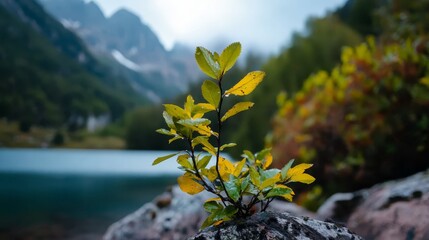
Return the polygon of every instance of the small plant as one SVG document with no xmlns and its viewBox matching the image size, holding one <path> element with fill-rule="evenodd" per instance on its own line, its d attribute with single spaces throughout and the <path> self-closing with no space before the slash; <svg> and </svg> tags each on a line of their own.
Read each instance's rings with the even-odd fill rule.
<svg viewBox="0 0 429 240">
<path fill-rule="evenodd" d="M 260 211 L 264 211 L 275 197 L 281 197 L 292 202 L 293 191 L 287 184 L 293 182 L 312 183 L 315 179 L 304 171 L 312 166 L 311 164 L 302 164 L 292 167 L 293 160 L 281 169 L 268 169 L 273 160 L 270 149 L 265 149 L 255 154 L 244 149 L 241 161 L 234 163 L 221 156 L 221 152 L 228 148 L 236 146 L 235 142 L 223 144 L 222 139 L 222 127 L 229 118 L 252 107 L 255 103 L 249 102 L 239 102 L 226 112 L 222 111 L 223 102 L 229 95 L 245 96 L 251 93 L 264 78 L 265 73 L 261 71 L 254 71 L 249 73 L 231 88 L 225 91 L 222 86 L 225 73 L 233 67 L 241 52 L 241 44 L 237 42 L 230 45 L 220 54 L 211 52 L 203 47 L 196 47 L 195 57 L 200 69 L 213 80 L 205 80 L 201 88 L 203 97 L 207 102 L 196 104 L 192 96 L 188 96 L 183 108 L 172 104 L 164 104 L 165 110 L 163 116 L 169 129 L 158 129 L 157 132 L 173 137 L 168 142 L 179 140 L 187 142 L 188 149 L 180 152 L 157 158 L 153 163 L 153 166 L 175 156 L 180 167 L 185 173 L 177 179 L 181 190 L 189 194 L 196 194 L 204 190 L 213 193 L 217 197 L 209 199 L 204 203 L 204 207 L 210 214 L 201 227 L 202 228 L 236 218 L 251 216 L 260 205 Z M 210 120 L 203 115 L 210 112 L 215 112 L 216 123 L 214 131 Z M 211 157 L 215 157 L 215 165 L 208 167 Z M 207 154 L 197 153 L 197 149 L 202 149 Z"/>
</svg>

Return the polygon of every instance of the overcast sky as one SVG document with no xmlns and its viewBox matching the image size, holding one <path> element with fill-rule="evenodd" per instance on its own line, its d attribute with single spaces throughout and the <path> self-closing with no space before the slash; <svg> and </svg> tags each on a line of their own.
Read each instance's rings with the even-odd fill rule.
<svg viewBox="0 0 429 240">
<path fill-rule="evenodd" d="M 190 46 L 206 46 L 218 51 L 218 43 L 223 44 L 235 41 L 240 41 L 245 49 L 252 49 L 264 53 L 275 53 L 287 44 L 293 31 L 303 31 L 306 19 L 310 16 L 322 16 L 328 11 L 344 4 L 346 0 L 214 0 L 94 0 L 108 16 L 120 8 L 125 8 L 139 15 L 144 23 L 150 26 L 167 49 L 171 48 L 175 42 L 183 42 Z"/>
</svg>

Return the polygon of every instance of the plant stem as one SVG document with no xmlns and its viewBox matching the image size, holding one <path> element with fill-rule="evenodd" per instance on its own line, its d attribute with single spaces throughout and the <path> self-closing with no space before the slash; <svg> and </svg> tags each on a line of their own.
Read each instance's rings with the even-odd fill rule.
<svg viewBox="0 0 429 240">
<path fill-rule="evenodd" d="M 192 140 L 190 139 L 188 139 L 188 142 L 190 147 L 191 153 L 191 157 L 193 164 L 194 169 L 196 173 L 195 175 L 201 180 L 204 186 L 208 191 L 213 192 L 214 192 L 214 189 L 206 183 L 206 182 L 202 177 L 199 172 L 196 161 L 195 155 L 195 151 L 192 145 Z"/>
<path fill-rule="evenodd" d="M 192 140 L 187 138 L 191 153 L 192 154 L 190 154 L 195 172 L 196 172 L 195 174 L 201 181 L 205 189 L 210 192 L 218 196 L 221 200 L 225 207 L 226 205 L 227 207 L 226 202 L 230 200 L 224 198 L 220 193 L 216 192 L 216 190 L 212 187 L 206 183 L 206 182 L 199 172 L 198 167 L 196 161 L 195 154 L 195 150 L 193 146 L 192 145 Z"/>
<path fill-rule="evenodd" d="M 271 198 L 267 200 L 265 207 L 262 208 L 261 211 L 265 211 L 269 205 L 274 199 L 275 198 Z"/>
<path fill-rule="evenodd" d="M 221 141 L 221 133 L 222 127 L 221 116 L 221 112 L 223 100 L 223 94 L 222 83 L 223 73 L 218 81 L 218 85 L 220 90 L 220 99 L 218 107 L 216 110 L 217 111 L 218 129 L 217 145 L 216 158 L 216 171 L 221 184 L 227 196 L 234 205 L 236 205 L 236 204 L 230 196 L 226 188 L 220 173 L 219 166 L 220 153 Z"/>
</svg>

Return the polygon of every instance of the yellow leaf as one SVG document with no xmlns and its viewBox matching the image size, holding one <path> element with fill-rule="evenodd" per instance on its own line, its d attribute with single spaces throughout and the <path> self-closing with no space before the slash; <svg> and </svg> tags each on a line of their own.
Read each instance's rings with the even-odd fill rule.
<svg viewBox="0 0 429 240">
<path fill-rule="evenodd" d="M 209 169 L 205 169 L 207 168 L 201 169 L 201 171 L 202 175 L 206 177 L 212 182 L 217 178 L 217 173 L 215 167 L 216 166 L 213 166 Z"/>
<path fill-rule="evenodd" d="M 231 117 L 243 111 L 245 111 L 253 107 L 254 103 L 250 102 L 240 102 L 236 104 L 230 109 L 229 109 L 221 119 L 222 122 Z"/>
<path fill-rule="evenodd" d="M 221 198 L 217 197 L 213 197 L 215 198 L 210 198 L 204 201 L 206 202 L 217 201 L 221 201 Z"/>
<path fill-rule="evenodd" d="M 309 184 L 315 181 L 315 178 L 312 176 L 308 174 L 304 173 L 300 174 L 296 174 L 292 176 L 289 180 L 291 182 L 299 182 L 307 184 Z"/>
<path fill-rule="evenodd" d="M 193 169 L 193 166 L 190 161 L 188 161 L 190 157 L 188 154 L 184 154 L 179 156 L 178 155 L 177 161 L 181 166 L 187 169 Z"/>
<path fill-rule="evenodd" d="M 302 174 L 304 171 L 312 166 L 312 164 L 309 164 L 303 163 L 289 169 L 288 173 L 287 171 L 287 177 L 285 178 L 289 178 L 296 174 Z"/>
<path fill-rule="evenodd" d="M 287 200 L 291 202 L 292 202 L 292 199 L 295 194 L 291 188 L 287 186 L 283 185 L 276 185 L 277 188 L 285 188 L 290 190 L 290 192 L 286 194 L 280 196 Z"/>
<path fill-rule="evenodd" d="M 209 126 L 199 125 L 194 126 L 188 125 L 190 126 L 186 126 L 188 127 L 194 131 L 196 131 L 200 134 L 206 136 L 212 136 L 210 135 L 218 136 L 218 134 L 217 133 L 212 131 Z"/>
<path fill-rule="evenodd" d="M 193 116 L 191 117 L 196 118 L 201 118 L 205 113 L 216 110 L 216 108 L 212 105 L 208 103 L 201 103 L 194 105 L 194 107 L 192 112 Z"/>
<path fill-rule="evenodd" d="M 265 73 L 261 71 L 255 71 L 247 74 L 246 76 L 230 89 L 225 92 L 226 97 L 227 96 L 231 94 L 238 96 L 244 96 L 250 94 L 263 79 L 265 75 Z"/>
<path fill-rule="evenodd" d="M 293 192 L 287 194 L 285 194 L 280 197 L 282 197 L 286 200 L 292 202 L 293 198 L 293 193 L 292 195 Z"/>
<path fill-rule="evenodd" d="M 234 176 L 238 177 L 242 171 L 243 168 L 246 162 L 246 160 L 244 157 L 240 162 L 236 163 L 235 168 L 233 174 Z"/>
<path fill-rule="evenodd" d="M 204 190 L 204 187 L 194 180 L 196 180 L 196 179 L 191 173 L 187 172 L 185 174 L 181 176 L 177 179 L 179 186 L 182 191 L 192 195 L 199 193 Z"/>
<path fill-rule="evenodd" d="M 289 169 L 286 176 L 286 180 L 290 182 L 299 182 L 309 184 L 315 181 L 315 178 L 308 174 L 304 173 L 304 171 L 312 166 L 312 164 L 307 164 L 303 163 L 305 164 L 300 164 L 294 167 Z"/>
<path fill-rule="evenodd" d="M 265 188 L 274 184 L 278 182 L 279 180 L 280 182 L 280 174 L 277 174 L 277 175 L 271 178 L 269 178 L 263 181 L 261 185 L 257 187 L 261 190 L 265 189 Z"/>
<path fill-rule="evenodd" d="M 171 117 L 175 117 L 181 119 L 186 119 L 192 117 L 189 115 L 191 114 L 187 112 L 182 108 L 176 105 L 172 104 L 164 104 L 165 110 Z"/>
<path fill-rule="evenodd" d="M 270 152 L 265 158 L 265 161 L 263 165 L 263 169 L 266 169 L 272 164 L 273 158 Z"/>
<path fill-rule="evenodd" d="M 184 105 L 184 110 L 190 115 L 191 115 L 190 113 L 192 112 L 194 105 L 194 100 L 192 96 L 190 95 L 188 95 L 186 101 Z"/>
<path fill-rule="evenodd" d="M 219 171 L 221 176 L 224 181 L 227 181 L 229 178 L 229 174 L 233 174 L 235 169 L 233 164 L 228 160 L 222 157 L 219 157 Z"/>
<path fill-rule="evenodd" d="M 194 147 L 200 144 L 204 146 L 210 151 L 207 152 L 214 153 L 215 151 L 215 149 L 213 145 L 209 142 L 207 137 L 200 136 L 195 138 L 192 141 L 192 146 Z"/>
</svg>

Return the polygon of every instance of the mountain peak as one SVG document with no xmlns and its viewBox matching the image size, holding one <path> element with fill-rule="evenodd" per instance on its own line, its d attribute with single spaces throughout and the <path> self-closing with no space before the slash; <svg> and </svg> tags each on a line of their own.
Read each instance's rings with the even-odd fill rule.
<svg viewBox="0 0 429 240">
<path fill-rule="evenodd" d="M 121 8 L 113 14 L 110 18 L 110 20 L 114 21 L 130 23 L 137 24 L 141 24 L 141 20 L 139 16 L 125 8 Z"/>
</svg>

